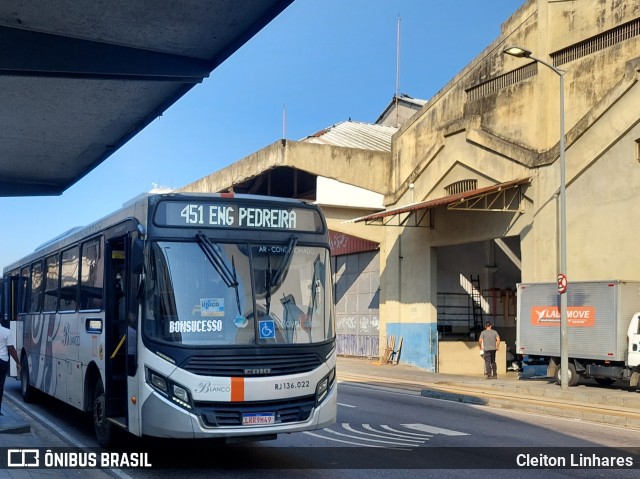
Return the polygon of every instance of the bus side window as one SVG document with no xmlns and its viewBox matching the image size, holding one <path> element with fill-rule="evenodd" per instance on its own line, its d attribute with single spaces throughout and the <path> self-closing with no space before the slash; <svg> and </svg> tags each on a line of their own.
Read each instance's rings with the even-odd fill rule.
<svg viewBox="0 0 640 479">
<path fill-rule="evenodd" d="M 29 312 L 33 313 L 42 312 L 43 281 L 42 262 L 38 262 L 31 265 L 31 284 L 30 297 Z"/>
<path fill-rule="evenodd" d="M 61 262 L 60 295 L 58 311 L 69 311 L 71 312 L 76 310 L 78 289 L 79 248 L 77 246 L 63 252 Z"/>
<path fill-rule="evenodd" d="M 19 287 L 18 298 L 18 314 L 27 313 L 29 308 L 30 277 L 29 272 L 29 266 L 23 267 L 20 273 Z"/>
<path fill-rule="evenodd" d="M 59 263 L 58 254 L 55 254 L 46 258 L 45 262 L 46 274 L 44 297 L 43 311 L 48 312 L 55 312 L 57 307 L 59 286 Z"/>
<path fill-rule="evenodd" d="M 80 310 L 100 310 L 103 305 L 104 263 L 104 249 L 102 237 L 83 243 L 81 253 L 80 278 Z"/>
</svg>

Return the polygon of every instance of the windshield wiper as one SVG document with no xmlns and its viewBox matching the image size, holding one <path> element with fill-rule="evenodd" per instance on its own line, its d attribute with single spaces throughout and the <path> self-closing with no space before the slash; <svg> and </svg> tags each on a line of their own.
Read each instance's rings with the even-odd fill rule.
<svg viewBox="0 0 640 479">
<path fill-rule="evenodd" d="M 267 269 L 265 275 L 265 297 L 266 315 L 269 315 L 271 300 L 271 289 L 279 285 L 280 282 L 284 273 L 288 270 L 294 250 L 298 240 L 296 235 L 292 235 L 289 241 L 285 258 L 281 262 L 280 266 L 276 272 L 272 274 L 271 269 L 271 255 L 267 253 Z"/>
<path fill-rule="evenodd" d="M 266 315 L 268 316 L 270 312 L 272 279 L 270 255 L 267 255 L 267 269 L 265 273 L 265 297 Z"/>
<path fill-rule="evenodd" d="M 211 264 L 222 279 L 227 287 L 235 289 L 238 314 L 242 315 L 239 293 L 239 284 L 237 280 L 237 276 L 233 256 L 231 258 L 231 268 L 227 263 L 223 257 L 218 246 L 213 244 L 205 235 L 199 233 L 194 236 L 198 239 L 198 244 Z"/>
<path fill-rule="evenodd" d="M 292 235 L 290 239 L 288 244 L 288 248 L 284 258 L 281 262 L 280 266 L 271 279 L 270 285 L 271 287 L 279 285 L 282 280 L 282 276 L 287 272 L 290 265 L 294 250 L 298 240 L 297 236 Z"/>
<path fill-rule="evenodd" d="M 309 303 L 308 314 L 308 318 L 311 319 L 314 311 L 317 305 L 318 286 L 324 287 L 324 280 L 325 276 L 324 265 L 321 261 L 319 254 L 313 264 L 313 273 L 311 282 L 310 295 L 311 295 Z"/>
</svg>

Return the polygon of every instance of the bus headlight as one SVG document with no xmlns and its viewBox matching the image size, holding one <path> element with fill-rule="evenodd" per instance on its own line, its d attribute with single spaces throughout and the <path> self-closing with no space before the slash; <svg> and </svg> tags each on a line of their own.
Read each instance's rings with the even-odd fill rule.
<svg viewBox="0 0 640 479">
<path fill-rule="evenodd" d="M 316 404 L 319 405 L 325 398 L 328 392 L 331 388 L 335 381 L 336 370 L 333 367 L 329 374 L 322 379 L 318 384 L 316 390 Z"/>
<path fill-rule="evenodd" d="M 189 395 L 187 391 L 183 388 L 179 386 L 175 385 L 174 385 L 173 389 L 174 397 L 186 403 L 189 403 L 190 401 Z"/>
<path fill-rule="evenodd" d="M 174 403 L 187 410 L 192 410 L 193 408 L 191 397 L 188 390 L 147 367 L 146 370 L 146 381 L 152 388 Z"/>
<path fill-rule="evenodd" d="M 149 376 L 151 385 L 155 387 L 157 389 L 165 393 L 166 395 L 167 391 L 167 387 L 165 379 L 155 373 L 151 372 L 149 372 Z"/>
</svg>

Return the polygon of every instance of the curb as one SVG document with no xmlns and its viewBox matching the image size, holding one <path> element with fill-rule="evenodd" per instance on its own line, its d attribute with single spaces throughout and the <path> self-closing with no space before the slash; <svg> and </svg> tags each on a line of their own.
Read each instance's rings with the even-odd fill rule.
<svg viewBox="0 0 640 479">
<path fill-rule="evenodd" d="M 549 395 L 556 397 L 538 396 L 528 396 L 516 395 L 508 391 L 477 390 L 472 393 L 468 392 L 453 391 L 449 389 L 423 388 L 420 394 L 424 397 L 446 400 L 469 404 L 495 407 L 505 409 L 522 411 L 569 419 L 573 419 L 640 430 L 640 410 L 595 403 L 591 402 L 577 402 L 568 400 L 560 394 Z"/>
<path fill-rule="evenodd" d="M 2 416 L 0 416 L 0 434 L 21 434 L 30 432 L 31 428 L 29 423 L 22 419 L 18 413 L 14 411 L 12 406 L 5 401 L 2 410 Z"/>
</svg>

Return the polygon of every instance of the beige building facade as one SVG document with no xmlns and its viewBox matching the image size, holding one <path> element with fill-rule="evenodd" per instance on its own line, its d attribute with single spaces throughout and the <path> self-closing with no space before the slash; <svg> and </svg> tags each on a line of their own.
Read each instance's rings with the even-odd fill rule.
<svg viewBox="0 0 640 479">
<path fill-rule="evenodd" d="M 640 1 L 568 1 L 528 0 L 502 25 L 500 36 L 395 132 L 388 151 L 281 141 L 227 168 L 182 189 L 219 192 L 285 166 L 315 178 L 321 177 L 383 196 L 381 205 L 369 200 L 352 207 L 325 205 L 330 229 L 380 244 L 379 349 L 383 349 L 388 336 L 404 337 L 401 361 L 431 370 L 439 368 L 439 343 L 451 339 L 474 340 L 478 324 L 489 318 L 515 353 L 515 285 L 519 282 L 554 282 L 559 268 L 559 169 L 560 107 L 559 76 L 549 68 L 531 59 L 510 57 L 502 53 L 507 46 L 518 45 L 564 72 L 564 105 L 566 137 L 567 255 L 569 282 L 592 280 L 640 280 L 639 262 L 635 254 L 640 225 Z M 298 198 L 303 185 L 295 183 Z"/>
</svg>

